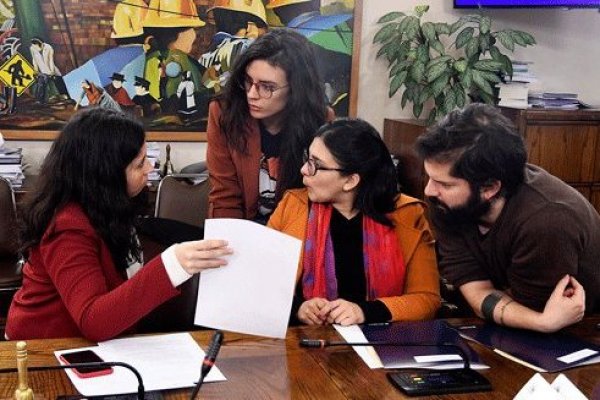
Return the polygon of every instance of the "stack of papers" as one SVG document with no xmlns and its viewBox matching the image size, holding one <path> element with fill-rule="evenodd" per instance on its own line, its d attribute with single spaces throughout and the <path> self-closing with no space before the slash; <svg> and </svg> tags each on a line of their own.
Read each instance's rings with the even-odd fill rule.
<svg viewBox="0 0 600 400">
<path fill-rule="evenodd" d="M 130 364 L 139 371 L 143 379 L 145 390 L 150 391 L 193 387 L 198 380 L 205 353 L 188 333 L 171 334 L 117 339 L 101 342 L 95 347 L 56 351 L 57 360 L 61 354 L 88 349 L 92 350 L 105 361 L 124 362 Z M 120 367 L 114 367 L 111 374 L 94 377 L 80 378 L 67 368 L 66 372 L 73 384 L 80 393 L 85 396 L 99 396 L 115 394 L 136 393 L 138 388 L 138 382 L 135 376 L 130 370 Z M 215 365 L 205 379 L 205 382 L 223 381 L 227 379 Z"/>
<path fill-rule="evenodd" d="M 538 80 L 529 69 L 531 62 L 523 61 L 513 61 L 513 73 L 512 77 L 505 77 L 507 83 L 500 83 L 495 86 L 499 88 L 499 101 L 498 105 L 502 107 L 521 109 L 525 109 L 529 107 L 528 100 L 529 84 Z"/>
<path fill-rule="evenodd" d="M 534 92 L 529 94 L 529 103 L 534 107 L 538 108 L 551 109 L 574 110 L 579 108 L 580 104 L 577 93 L 567 93 L 545 92 Z"/>
</svg>

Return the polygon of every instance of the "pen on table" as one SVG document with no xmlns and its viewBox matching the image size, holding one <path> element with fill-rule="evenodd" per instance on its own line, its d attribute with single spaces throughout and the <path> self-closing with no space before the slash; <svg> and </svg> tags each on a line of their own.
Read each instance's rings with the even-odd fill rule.
<svg viewBox="0 0 600 400">
<path fill-rule="evenodd" d="M 459 326 L 456 328 L 460 330 L 465 329 L 474 329 L 477 327 L 474 325 L 462 325 L 464 326 Z"/>
<path fill-rule="evenodd" d="M 389 326 L 390 324 L 390 322 L 377 322 L 375 323 L 368 323 L 365 325 L 370 326 Z"/>
</svg>

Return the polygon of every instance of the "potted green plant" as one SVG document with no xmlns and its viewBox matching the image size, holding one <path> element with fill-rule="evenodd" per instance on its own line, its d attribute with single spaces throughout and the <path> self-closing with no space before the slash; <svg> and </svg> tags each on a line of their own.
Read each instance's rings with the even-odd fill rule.
<svg viewBox="0 0 600 400">
<path fill-rule="evenodd" d="M 378 24 L 382 25 L 375 35 L 373 43 L 381 45 L 376 58 L 385 57 L 388 63 L 390 80 L 389 93 L 390 99 L 400 88 L 404 87 L 401 102 L 403 109 L 409 101 L 413 103 L 413 115 L 419 119 L 425 103 L 432 98 L 434 104 L 426 121 L 430 123 L 458 107 L 464 107 L 468 96 L 491 104 L 495 103 L 494 85 L 502 81 L 503 77 L 512 77 L 512 63 L 509 57 L 502 53 L 498 44 L 512 52 L 516 46 L 528 46 L 536 43 L 532 35 L 522 31 L 508 29 L 493 31 L 490 17 L 479 15 L 464 15 L 453 23 L 423 22 L 422 18 L 429 9 L 426 5 L 415 6 L 414 12 L 410 15 L 397 11 L 388 13 L 379 19 Z"/>
</svg>

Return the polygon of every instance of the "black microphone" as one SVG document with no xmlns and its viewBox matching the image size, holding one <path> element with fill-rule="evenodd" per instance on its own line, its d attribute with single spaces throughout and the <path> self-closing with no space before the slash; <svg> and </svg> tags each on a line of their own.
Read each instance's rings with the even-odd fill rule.
<svg viewBox="0 0 600 400">
<path fill-rule="evenodd" d="M 319 339 L 300 339 L 300 347 L 315 348 L 321 348 L 337 346 L 387 346 L 432 347 L 436 346 L 453 348 L 457 351 L 463 360 L 464 364 L 463 368 L 442 370 L 420 370 L 416 372 L 387 372 L 388 379 L 398 388 L 407 394 L 413 396 L 435 395 L 440 394 L 488 391 L 492 389 L 490 382 L 478 372 L 472 369 L 468 355 L 462 347 L 456 344 L 447 342 L 437 343 L 425 343 L 378 341 L 357 343 L 347 342 L 336 342 Z"/>
<path fill-rule="evenodd" d="M 467 354 L 462 347 L 456 344 L 447 342 L 435 343 L 425 343 L 403 342 L 380 341 L 364 342 L 337 342 L 320 339 L 300 339 L 300 347 L 313 348 L 320 348 L 338 346 L 389 346 L 428 347 L 432 347 L 436 346 L 445 347 L 450 347 L 456 350 L 463 361 L 463 367 L 466 371 L 471 369 L 470 360 Z"/>
<path fill-rule="evenodd" d="M 203 383 L 206 376 L 214 365 L 216 359 L 220 349 L 224 336 L 224 335 L 221 331 L 217 330 L 214 334 L 212 338 L 202 364 L 201 369 L 199 380 L 196 385 L 190 397 L 191 400 L 195 399 Z"/>
<path fill-rule="evenodd" d="M 64 365 L 42 366 L 32 367 L 28 367 L 26 371 L 44 371 L 49 370 L 70 369 L 90 367 L 122 367 L 128 369 L 133 372 L 138 382 L 138 389 L 137 396 L 138 400 L 144 400 L 145 396 L 145 391 L 142 376 L 136 368 L 129 364 L 122 362 L 112 362 L 105 361 L 101 362 L 75 363 Z M 18 368 L 7 368 L 3 369 L 0 369 L 0 373 L 13 373 L 18 372 Z M 110 398 L 118 398 L 117 396 L 111 395 Z"/>
</svg>

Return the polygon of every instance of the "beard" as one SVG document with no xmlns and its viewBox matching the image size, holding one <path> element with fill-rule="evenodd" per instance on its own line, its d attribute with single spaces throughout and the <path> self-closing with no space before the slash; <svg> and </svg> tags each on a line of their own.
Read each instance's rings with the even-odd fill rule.
<svg viewBox="0 0 600 400">
<path fill-rule="evenodd" d="M 492 200 L 483 200 L 479 194 L 479 190 L 472 188 L 470 196 L 464 204 L 454 207 L 449 207 L 438 199 L 434 197 L 428 197 L 428 201 L 431 206 L 432 217 L 436 220 L 449 227 L 464 225 L 476 224 L 480 221 L 481 217 L 488 213 L 491 207 Z"/>
</svg>

